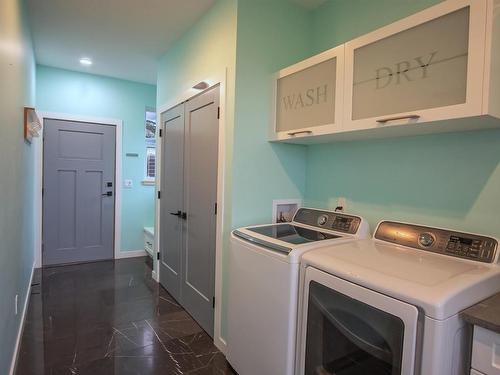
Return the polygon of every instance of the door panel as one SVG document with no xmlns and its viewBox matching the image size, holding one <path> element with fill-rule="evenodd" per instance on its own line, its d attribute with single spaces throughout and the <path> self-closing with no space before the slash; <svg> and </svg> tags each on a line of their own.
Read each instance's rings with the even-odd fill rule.
<svg viewBox="0 0 500 375">
<path fill-rule="evenodd" d="M 335 97 L 336 93 L 335 91 L 337 79 L 336 75 L 337 67 L 337 56 L 330 59 L 302 70 L 296 73 L 280 78 L 277 84 L 277 95 L 280 101 L 277 108 L 276 128 L 277 132 L 295 130 L 303 128 L 305 124 L 312 127 L 335 123 L 336 114 Z"/>
<path fill-rule="evenodd" d="M 300 349 L 298 373 L 303 375 L 314 374 L 342 374 L 363 375 L 367 373 L 381 375 L 409 375 L 414 373 L 418 312 L 416 307 L 377 292 L 326 273 L 312 267 L 307 267 L 303 287 L 303 299 L 301 319 Z"/>
<path fill-rule="evenodd" d="M 113 258 L 114 228 L 114 196 L 102 195 L 109 191 L 113 192 L 115 184 L 115 126 L 57 120 L 47 120 L 44 132 L 44 175 L 43 222 L 43 264 L 48 265 L 90 261 Z M 106 186 L 111 183 L 111 187 Z"/>
<path fill-rule="evenodd" d="M 84 222 L 84 246 L 98 246 L 102 241 L 102 234 L 101 230 L 102 224 L 102 206 L 99 197 L 101 194 L 103 183 L 102 171 L 85 171 L 85 185 L 83 190 L 84 200 L 84 209 L 83 213 L 84 217 L 83 224 Z"/>
<path fill-rule="evenodd" d="M 163 196 L 161 201 L 160 258 L 160 282 L 170 293 L 173 297 L 180 301 L 181 267 L 181 252 L 183 244 L 182 236 L 184 223 L 182 217 L 171 215 L 184 210 L 183 205 L 184 176 L 183 172 L 184 146 L 184 105 L 180 105 L 162 114 L 162 120 L 164 134 L 162 152 L 161 192 Z"/>
<path fill-rule="evenodd" d="M 352 119 L 356 120 L 423 109 L 440 107 L 466 103 L 467 79 L 467 68 L 469 45 L 469 20 L 470 8 L 467 7 L 443 16 L 354 50 L 354 70 L 352 106 Z"/>
<path fill-rule="evenodd" d="M 213 336 L 213 308 L 215 265 L 216 216 L 215 207 L 217 199 L 218 145 L 218 126 L 219 88 L 216 87 L 162 114 L 162 121 L 164 134 L 162 148 L 160 253 L 160 282 L 196 320 L 209 334 Z"/>
<path fill-rule="evenodd" d="M 362 375 L 367 373 L 392 375 L 401 373 L 401 369 L 404 326 L 403 321 L 399 318 L 344 295 L 312 280 L 309 285 L 308 313 L 305 361 L 305 374 L 316 374 L 319 368 L 327 373 L 340 374 L 355 374 Z"/>
<path fill-rule="evenodd" d="M 185 205 L 187 214 L 186 229 L 186 245 L 183 254 L 183 266 L 182 301 L 186 309 L 210 335 L 213 335 L 213 310 L 215 259 L 216 218 L 215 207 L 217 200 L 217 178 L 219 121 L 217 116 L 219 104 L 219 86 L 196 97 L 186 103 L 185 116 L 185 184 L 186 188 Z"/>
<path fill-rule="evenodd" d="M 75 249 L 77 245 L 76 242 L 76 234 L 77 230 L 76 225 L 76 198 L 77 176 L 77 170 L 59 170 L 57 172 L 58 186 L 63 186 L 66 188 L 60 190 L 60 192 L 57 197 L 57 206 L 58 211 L 57 215 L 58 219 L 58 228 L 57 247 L 61 249 Z M 49 230 L 48 225 L 46 222 L 45 229 Z"/>
</svg>

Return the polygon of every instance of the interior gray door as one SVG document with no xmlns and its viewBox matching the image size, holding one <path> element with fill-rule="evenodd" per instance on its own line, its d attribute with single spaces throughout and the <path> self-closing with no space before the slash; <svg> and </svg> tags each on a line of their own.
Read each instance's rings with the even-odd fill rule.
<svg viewBox="0 0 500 375">
<path fill-rule="evenodd" d="M 160 233 L 160 282 L 169 292 L 175 298 L 180 302 L 181 298 L 180 291 L 181 275 L 181 252 L 183 244 L 183 221 L 182 212 L 184 212 L 183 199 L 184 176 L 183 172 L 184 146 L 184 105 L 182 104 L 162 114 L 161 119 L 164 134 L 162 146 L 161 199 L 160 220 L 161 224 Z"/>
<path fill-rule="evenodd" d="M 181 287 L 182 291 L 182 303 L 186 309 L 209 334 L 213 335 L 214 312 L 213 307 L 215 270 L 216 218 L 218 162 L 218 146 L 219 124 L 218 116 L 219 100 L 219 88 L 218 86 L 188 101 L 185 105 L 185 160 L 184 164 L 185 186 L 185 205 L 187 216 L 185 223 L 185 246 L 182 255 L 183 270 Z"/>
<path fill-rule="evenodd" d="M 114 235 L 115 185 L 115 126 L 52 119 L 45 121 L 44 137 L 43 202 L 43 266 L 50 265 L 100 260 L 113 258 Z"/>
</svg>

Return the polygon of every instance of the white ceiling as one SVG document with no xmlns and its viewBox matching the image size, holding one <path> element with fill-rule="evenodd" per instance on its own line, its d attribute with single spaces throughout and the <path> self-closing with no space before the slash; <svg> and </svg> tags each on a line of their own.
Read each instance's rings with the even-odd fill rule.
<svg viewBox="0 0 500 375">
<path fill-rule="evenodd" d="M 37 62 L 44 65 L 108 76 L 135 81 L 156 84 L 157 59 L 212 6 L 216 0 L 27 0 Z M 327 0 L 290 0 L 312 10 Z M 89 67 L 82 66 L 78 60 L 84 56 L 92 59 L 93 65 Z"/>
<path fill-rule="evenodd" d="M 211 7 L 215 0 L 31 0 L 27 0 L 37 62 L 45 65 L 142 82 L 155 84 L 158 58 Z M 87 68 L 79 64 L 80 57 L 90 57 L 93 61 L 93 65 Z"/>
</svg>

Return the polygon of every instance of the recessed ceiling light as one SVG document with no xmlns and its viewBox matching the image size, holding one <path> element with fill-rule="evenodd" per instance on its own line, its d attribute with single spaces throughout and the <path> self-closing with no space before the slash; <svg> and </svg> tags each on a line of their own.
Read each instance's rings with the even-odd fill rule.
<svg viewBox="0 0 500 375">
<path fill-rule="evenodd" d="M 88 66 L 92 65 L 93 62 L 92 61 L 90 58 L 84 57 L 86 58 L 82 58 L 79 60 L 80 64 L 85 65 L 83 66 Z"/>
</svg>

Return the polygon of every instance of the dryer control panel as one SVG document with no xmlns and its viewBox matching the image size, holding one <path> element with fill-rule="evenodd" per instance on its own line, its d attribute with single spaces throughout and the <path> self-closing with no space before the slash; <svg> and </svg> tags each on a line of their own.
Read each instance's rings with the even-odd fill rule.
<svg viewBox="0 0 500 375">
<path fill-rule="evenodd" d="M 305 208 L 300 208 L 296 213 L 293 220 L 295 222 L 304 224 L 324 229 L 351 234 L 356 234 L 361 223 L 361 218 L 359 217 L 336 212 Z"/>
<path fill-rule="evenodd" d="M 489 237 L 479 235 L 417 225 L 387 221 L 380 223 L 374 236 L 377 239 L 392 243 L 428 251 L 456 257 L 488 263 L 496 262 L 498 244 L 496 239 Z"/>
</svg>

